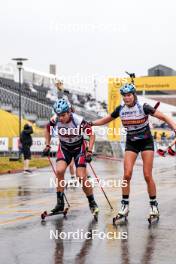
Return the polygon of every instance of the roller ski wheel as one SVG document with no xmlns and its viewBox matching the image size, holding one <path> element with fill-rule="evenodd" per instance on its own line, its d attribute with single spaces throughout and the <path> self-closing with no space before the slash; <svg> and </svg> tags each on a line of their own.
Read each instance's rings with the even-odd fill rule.
<svg viewBox="0 0 176 264">
<path fill-rule="evenodd" d="M 63 214 L 64 217 L 66 217 L 68 210 L 68 208 L 66 208 L 62 211 L 54 212 L 47 213 L 49 212 L 45 211 L 41 214 L 41 217 L 42 221 L 45 221 L 45 218 L 56 215 Z"/>
<path fill-rule="evenodd" d="M 115 225 L 126 224 L 128 222 L 128 218 L 127 220 L 128 215 L 123 215 L 119 214 L 113 218 L 113 225 L 114 225 L 117 226 Z"/>
<path fill-rule="evenodd" d="M 148 219 L 149 225 L 151 225 L 157 223 L 159 220 L 159 215 L 150 215 Z"/>
<path fill-rule="evenodd" d="M 44 211 L 41 215 L 41 219 L 44 220 L 46 219 L 44 218 L 48 215 L 47 211 Z"/>
</svg>

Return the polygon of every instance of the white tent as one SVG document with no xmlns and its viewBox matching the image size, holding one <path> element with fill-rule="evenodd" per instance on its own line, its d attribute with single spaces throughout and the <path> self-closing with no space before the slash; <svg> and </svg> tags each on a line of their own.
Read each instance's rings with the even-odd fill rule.
<svg viewBox="0 0 176 264">
<path fill-rule="evenodd" d="M 161 102 L 158 108 L 158 110 L 167 115 L 175 119 L 176 121 L 176 116 L 172 114 L 175 114 L 176 112 L 176 106 L 175 106 Z M 150 99 L 146 97 L 142 96 L 138 96 L 139 101 L 142 103 L 147 103 L 151 105 L 152 106 L 156 106 L 154 105 L 158 102 L 156 100 Z M 155 123 L 163 123 L 163 121 L 160 121 L 155 118 L 150 118 L 152 123 L 154 122 Z"/>
<path fill-rule="evenodd" d="M 176 106 L 175 106 L 161 102 L 159 106 L 158 110 L 166 114 L 171 115 L 174 113 L 176 113 Z M 157 102 L 156 100 L 150 99 L 146 97 L 142 96 L 138 96 L 139 101 L 143 103 L 147 103 L 151 105 L 152 106 L 154 106 Z"/>
</svg>

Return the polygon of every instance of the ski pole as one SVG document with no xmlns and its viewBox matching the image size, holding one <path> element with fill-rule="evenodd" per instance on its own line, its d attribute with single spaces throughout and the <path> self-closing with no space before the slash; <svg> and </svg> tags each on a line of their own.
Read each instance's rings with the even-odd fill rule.
<svg viewBox="0 0 176 264">
<path fill-rule="evenodd" d="M 57 175 L 55 169 L 51 160 L 49 156 L 47 157 L 49 161 L 49 162 L 56 177 L 57 177 Z M 64 192 L 64 197 L 68 205 L 69 208 L 70 206 L 70 205 L 66 196 Z"/>
<path fill-rule="evenodd" d="M 102 186 L 100 185 L 100 187 L 109 205 L 112 211 L 113 210 L 114 210 L 105 192 Z M 89 165 L 98 183 L 100 184 L 100 179 L 99 179 L 94 170 L 90 162 Z"/>
</svg>

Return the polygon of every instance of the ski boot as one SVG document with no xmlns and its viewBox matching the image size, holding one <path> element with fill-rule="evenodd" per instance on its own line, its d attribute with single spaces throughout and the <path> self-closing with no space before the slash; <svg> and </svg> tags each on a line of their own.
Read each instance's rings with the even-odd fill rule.
<svg viewBox="0 0 176 264">
<path fill-rule="evenodd" d="M 159 212 L 158 205 L 157 201 L 151 201 L 150 204 L 151 207 L 149 215 L 148 221 L 150 225 L 159 221 Z"/>
<path fill-rule="evenodd" d="M 32 170 L 28 169 L 27 169 L 22 172 L 25 174 L 32 174 Z"/>
<path fill-rule="evenodd" d="M 95 221 L 98 221 L 98 216 L 99 210 L 98 206 L 95 201 L 94 199 L 90 204 L 89 202 L 89 207 L 91 211 L 92 215 L 93 214 Z"/>
<path fill-rule="evenodd" d="M 56 206 L 50 211 L 54 214 L 58 214 L 57 213 L 65 211 L 64 210 L 64 202 L 62 201 L 61 203 L 57 203 Z"/>
<path fill-rule="evenodd" d="M 122 200 L 121 203 L 121 208 L 116 217 L 113 218 L 113 224 L 116 225 L 127 222 L 127 218 L 129 211 L 129 202 L 124 200 Z"/>
<path fill-rule="evenodd" d="M 43 222 L 47 216 L 48 217 L 55 215 L 62 214 L 65 216 L 66 216 L 68 209 L 69 208 L 64 209 L 64 200 L 60 200 L 58 199 L 56 206 L 52 209 L 50 213 L 49 213 L 46 211 L 45 211 L 41 214 L 41 218 Z"/>
</svg>

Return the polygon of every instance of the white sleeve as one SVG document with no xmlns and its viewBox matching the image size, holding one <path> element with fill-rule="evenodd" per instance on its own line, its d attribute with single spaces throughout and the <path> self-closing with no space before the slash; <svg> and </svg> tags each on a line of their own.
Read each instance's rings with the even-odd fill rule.
<svg viewBox="0 0 176 264">
<path fill-rule="evenodd" d="M 83 117 L 75 113 L 72 113 L 73 118 L 75 123 L 76 123 L 77 126 L 80 126 L 81 122 L 82 124 L 83 118 Z"/>
</svg>

